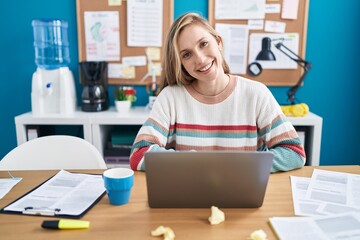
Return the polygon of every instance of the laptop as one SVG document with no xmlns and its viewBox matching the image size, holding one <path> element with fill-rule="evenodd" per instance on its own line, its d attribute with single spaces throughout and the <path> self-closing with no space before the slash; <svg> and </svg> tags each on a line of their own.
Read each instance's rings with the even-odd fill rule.
<svg viewBox="0 0 360 240">
<path fill-rule="evenodd" d="M 208 208 L 214 206 L 225 208 L 257 208 L 262 206 L 274 156 L 271 152 L 239 151 L 230 152 L 228 151 L 200 151 L 196 152 L 190 151 L 183 152 L 179 151 L 173 152 L 149 152 L 145 153 L 145 162 L 148 199 L 149 208 Z"/>
</svg>

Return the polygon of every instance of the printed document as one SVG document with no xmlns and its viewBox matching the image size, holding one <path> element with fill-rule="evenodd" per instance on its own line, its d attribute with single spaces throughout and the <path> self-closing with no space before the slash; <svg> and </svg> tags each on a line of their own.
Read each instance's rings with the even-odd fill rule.
<svg viewBox="0 0 360 240">
<path fill-rule="evenodd" d="M 278 236 L 280 240 L 281 239 L 302 240 L 307 239 L 311 240 L 314 239 L 319 240 L 328 239 L 337 240 L 335 239 L 344 240 L 351 240 L 360 239 L 360 213 L 346 213 L 346 214 L 326 216 L 324 217 L 274 217 L 269 219 L 270 223 Z"/>
<path fill-rule="evenodd" d="M 0 199 L 2 199 L 14 186 L 22 180 L 22 178 L 3 178 L 1 179 L 0 180 Z"/>
<path fill-rule="evenodd" d="M 311 181 L 313 181 L 312 178 L 298 177 L 294 176 L 290 176 L 291 182 L 294 210 L 295 215 L 304 216 L 322 216 L 343 213 L 353 212 L 360 213 L 360 206 L 352 206 L 344 204 L 335 203 L 330 201 L 324 201 L 320 199 L 311 199 L 307 197 L 309 186 Z M 342 175 L 347 175 L 347 173 L 343 173 L 333 172 L 330 171 L 330 174 L 334 173 Z M 355 192 L 350 195 L 359 195 L 359 192 Z M 350 174 L 352 175 L 359 176 L 354 174 Z M 326 190 L 330 192 L 330 189 Z"/>
<path fill-rule="evenodd" d="M 105 190 L 101 174 L 99 175 L 72 173 L 62 170 L 56 175 L 34 190 L 13 203 L 4 208 L 5 211 L 25 212 L 28 209 L 33 210 L 35 214 L 39 214 L 52 212 L 56 215 L 71 215 L 76 216 L 80 215 L 92 205 L 105 191 Z"/>
<path fill-rule="evenodd" d="M 226 60 L 232 73 L 237 74 L 245 74 L 246 72 L 247 53 L 248 43 L 248 33 L 249 33 L 247 25 L 235 24 L 216 24 L 215 27 L 216 31 L 222 36 L 224 45 L 224 57 Z"/>
<path fill-rule="evenodd" d="M 324 215 L 317 211 L 321 203 L 322 202 L 316 201 L 314 201 L 306 199 L 306 193 L 311 180 L 310 178 L 302 177 L 290 176 L 291 182 L 293 201 L 294 207 L 294 211 L 295 215 L 306 216 L 315 216 Z"/>
<path fill-rule="evenodd" d="M 127 3 L 127 45 L 131 47 L 161 47 L 162 45 L 163 14 L 163 0 L 128 0 Z"/>
<path fill-rule="evenodd" d="M 320 201 L 343 205 L 351 207 L 360 207 L 360 174 L 354 174 L 339 172 L 322 170 L 318 169 L 314 169 L 309 188 L 306 194 L 306 198 L 310 200 Z"/>
</svg>

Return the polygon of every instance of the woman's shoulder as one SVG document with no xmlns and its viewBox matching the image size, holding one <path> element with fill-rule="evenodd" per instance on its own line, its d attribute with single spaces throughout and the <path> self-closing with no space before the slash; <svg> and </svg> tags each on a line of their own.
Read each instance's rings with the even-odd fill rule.
<svg viewBox="0 0 360 240">
<path fill-rule="evenodd" d="M 247 90 L 251 89 L 255 90 L 264 91 L 268 91 L 268 89 L 266 85 L 262 83 L 261 82 L 246 78 L 236 75 L 235 76 L 237 81 L 237 85 L 240 89 Z"/>
<path fill-rule="evenodd" d="M 181 93 L 185 91 L 185 87 L 183 86 L 174 85 L 170 86 L 166 86 L 164 89 L 163 88 L 159 94 L 160 97 L 160 95 L 167 96 L 176 96 L 176 95 Z"/>
</svg>

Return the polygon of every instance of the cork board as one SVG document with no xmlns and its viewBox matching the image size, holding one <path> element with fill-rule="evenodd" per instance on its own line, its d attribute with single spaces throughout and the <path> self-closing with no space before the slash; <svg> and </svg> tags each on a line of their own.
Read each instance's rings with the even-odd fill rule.
<svg viewBox="0 0 360 240">
<path fill-rule="evenodd" d="M 128 0 L 76 0 L 77 21 L 78 43 L 78 48 L 79 62 L 85 61 L 89 61 L 87 58 L 85 28 L 85 12 L 95 12 L 99 11 L 110 12 L 117 12 L 118 14 L 119 25 L 120 55 L 120 60 L 110 61 L 106 61 L 110 64 L 122 64 L 123 57 L 145 56 L 145 52 L 148 46 L 143 46 L 139 47 L 128 46 L 127 41 L 127 10 Z M 163 14 L 162 25 L 162 44 L 158 47 L 149 46 L 152 48 L 160 48 L 160 60 L 153 60 L 154 64 L 161 64 L 161 57 L 163 53 L 163 43 L 166 37 L 166 35 L 173 21 L 173 0 L 163 0 L 162 10 Z M 148 67 L 146 63 L 146 66 L 135 66 L 135 78 L 118 77 L 108 78 L 108 84 L 131 85 L 145 85 L 151 82 L 151 77 L 147 78 L 144 82 L 139 81 L 148 73 Z M 160 76 L 157 76 L 157 80 L 159 80 Z"/>
<path fill-rule="evenodd" d="M 299 38 L 299 42 L 298 55 L 303 59 L 305 59 L 307 30 L 308 14 L 309 0 L 299 0 L 299 3 L 297 15 L 297 19 L 281 19 L 281 13 L 266 13 L 264 21 L 268 20 L 271 21 L 276 21 L 285 23 L 286 25 L 285 33 L 298 33 Z M 248 73 L 242 74 L 237 74 L 263 83 L 269 86 L 292 86 L 296 84 L 299 80 L 303 72 L 303 68 L 299 66 L 295 69 L 262 69 L 261 74 L 257 76 L 253 76 Z M 233 20 L 215 19 L 215 0 L 209 0 L 209 21 L 211 25 L 215 27 L 215 23 L 236 24 L 242 24 L 247 25 L 249 20 L 239 20 L 235 19 Z M 283 0 L 267 0 L 265 4 L 280 4 L 280 10 L 283 5 Z M 252 33 L 271 33 L 269 32 L 265 32 L 263 28 L 262 30 L 249 30 L 249 39 L 251 34 Z M 247 67 L 249 64 L 249 56 L 250 50 L 249 48 L 250 44 L 246 47 L 248 47 L 246 65 Z"/>
</svg>

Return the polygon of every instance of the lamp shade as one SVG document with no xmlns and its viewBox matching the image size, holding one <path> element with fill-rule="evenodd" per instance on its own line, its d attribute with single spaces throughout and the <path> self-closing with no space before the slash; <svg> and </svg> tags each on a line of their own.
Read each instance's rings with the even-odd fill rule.
<svg viewBox="0 0 360 240">
<path fill-rule="evenodd" d="M 257 54 L 256 60 L 272 61 L 276 61 L 276 57 L 275 56 L 271 50 L 271 39 L 267 37 L 266 37 L 262 39 L 262 48 L 258 55 Z"/>
</svg>

